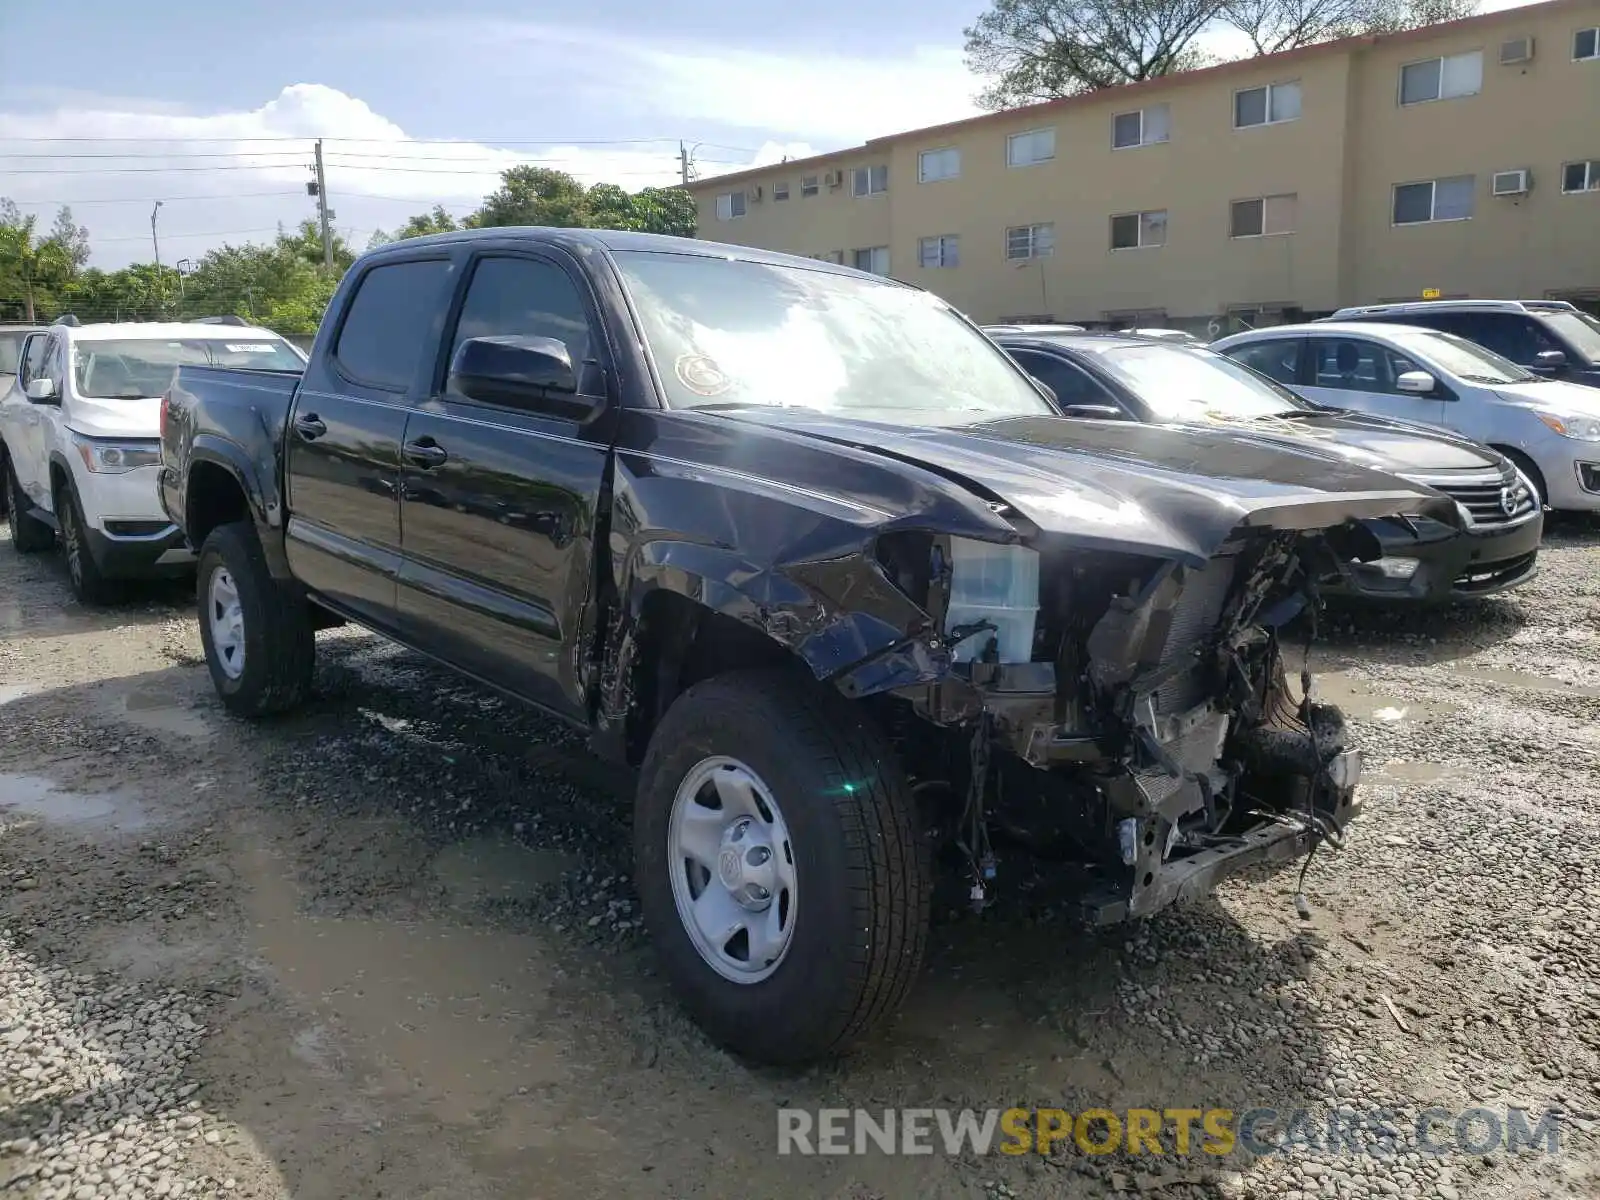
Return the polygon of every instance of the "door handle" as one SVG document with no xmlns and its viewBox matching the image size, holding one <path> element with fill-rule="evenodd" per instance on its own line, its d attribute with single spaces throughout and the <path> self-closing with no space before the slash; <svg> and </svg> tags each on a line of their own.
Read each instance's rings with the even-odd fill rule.
<svg viewBox="0 0 1600 1200">
<path fill-rule="evenodd" d="M 327 433 L 327 425 L 315 414 L 307 414 L 297 418 L 294 424 L 297 433 L 306 441 L 311 441 Z"/>
<path fill-rule="evenodd" d="M 448 453 L 430 437 L 423 437 L 404 444 L 403 452 L 406 459 L 422 469 L 427 469 L 443 465 L 448 459 Z"/>
</svg>

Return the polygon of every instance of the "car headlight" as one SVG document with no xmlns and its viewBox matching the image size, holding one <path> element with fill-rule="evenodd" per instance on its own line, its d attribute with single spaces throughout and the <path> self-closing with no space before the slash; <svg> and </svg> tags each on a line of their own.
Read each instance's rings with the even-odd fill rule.
<svg viewBox="0 0 1600 1200">
<path fill-rule="evenodd" d="M 994 643 L 999 663 L 1025 663 L 1031 661 L 1039 597 L 1039 553 L 1024 546 L 951 537 L 951 596 L 946 613 L 946 633 L 975 626 L 991 626 L 965 635 L 957 643 L 954 656 L 958 662 L 985 659 L 990 643 Z"/>
<path fill-rule="evenodd" d="M 161 464 L 161 453 L 159 441 L 116 441 L 84 438 L 74 436 L 73 443 L 87 470 L 94 473 L 123 473 L 142 467 Z"/>
<path fill-rule="evenodd" d="M 1560 416 L 1552 413 L 1538 412 L 1537 416 L 1546 426 L 1561 436 L 1586 441 L 1600 441 L 1600 419 L 1584 417 Z"/>
</svg>

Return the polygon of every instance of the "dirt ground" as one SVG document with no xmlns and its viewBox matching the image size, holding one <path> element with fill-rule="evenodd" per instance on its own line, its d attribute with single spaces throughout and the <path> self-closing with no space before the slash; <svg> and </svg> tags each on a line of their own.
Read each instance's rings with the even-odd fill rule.
<svg viewBox="0 0 1600 1200">
<path fill-rule="evenodd" d="M 203 669 L 190 596 L 182 587 L 143 587 L 119 607 L 91 611 L 72 603 L 56 556 L 18 556 L 0 534 L 0 1197 L 234 1196 L 267 1198 L 796 1197 L 1272 1196 L 1277 1197 L 1600 1195 L 1600 920 L 1600 534 L 1579 525 L 1553 530 L 1540 579 L 1513 598 L 1432 614 L 1344 613 L 1314 653 L 1324 697 L 1344 703 L 1369 759 L 1365 814 L 1343 852 L 1319 854 L 1308 875 L 1311 921 L 1296 918 L 1293 872 L 1231 880 L 1215 898 L 1109 934 L 1082 931 L 1047 885 L 1013 887 L 984 915 L 940 910 L 924 974 L 899 1022 L 852 1058 L 799 1073 L 753 1069 L 715 1049 L 683 1018 L 655 972 L 627 879 L 629 781 L 589 759 L 576 736 L 358 630 L 321 635 L 316 702 L 291 718 L 252 726 L 224 716 Z M 1342 1157 L 1330 1152 L 1208 1159 L 1054 1156 L 778 1157 L 778 1107 L 1312 1107 L 1331 1104 L 1558 1109 L 1561 1152 Z"/>
</svg>

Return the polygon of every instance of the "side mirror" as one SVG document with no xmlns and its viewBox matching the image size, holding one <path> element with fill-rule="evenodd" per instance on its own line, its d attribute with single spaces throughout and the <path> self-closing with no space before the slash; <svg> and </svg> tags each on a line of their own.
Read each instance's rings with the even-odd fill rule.
<svg viewBox="0 0 1600 1200">
<path fill-rule="evenodd" d="M 1397 390 L 1403 393 L 1418 394 L 1426 395 L 1432 393 L 1436 388 L 1436 381 L 1433 375 L 1424 371 L 1408 371 L 1400 374 L 1396 380 Z"/>
<path fill-rule="evenodd" d="M 1556 370 L 1563 368 L 1567 365 L 1567 356 L 1562 350 L 1541 351 L 1535 355 L 1533 365 L 1535 369 Z"/>
<path fill-rule="evenodd" d="M 26 396 L 31 402 L 46 404 L 59 404 L 60 399 L 56 392 L 53 380 L 44 377 L 40 377 L 29 381 L 26 388 Z"/>
<path fill-rule="evenodd" d="M 1089 419 L 1103 419 L 1120 420 L 1126 416 L 1120 408 L 1110 405 L 1084 404 L 1067 405 L 1063 410 L 1064 414 L 1069 417 Z"/>
<path fill-rule="evenodd" d="M 594 412 L 595 400 L 578 396 L 578 376 L 565 343 L 557 339 L 511 335 L 466 339 L 457 350 L 451 364 L 447 384 L 448 391 L 479 401 L 582 419 Z"/>
</svg>

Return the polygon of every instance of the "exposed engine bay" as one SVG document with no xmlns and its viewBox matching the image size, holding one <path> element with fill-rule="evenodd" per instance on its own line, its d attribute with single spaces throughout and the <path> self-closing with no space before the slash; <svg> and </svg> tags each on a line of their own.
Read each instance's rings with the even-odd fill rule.
<svg viewBox="0 0 1600 1200">
<path fill-rule="evenodd" d="M 922 649 L 953 659 L 941 678 L 892 689 L 893 725 L 919 798 L 934 798 L 971 876 L 970 897 L 980 908 L 1000 877 L 995 834 L 1047 856 L 1076 859 L 1093 869 L 1087 916 L 1100 923 L 1151 915 L 1249 863 L 1303 856 L 1325 840 L 1337 846 L 1342 828 L 1356 815 L 1361 753 L 1346 748 L 1343 714 L 1314 700 L 1309 671 L 1292 687 L 1284 661 L 1284 631 L 1298 616 L 1314 637 L 1318 578 L 1367 551 L 1354 524 L 1326 531 L 1240 530 L 1207 561 L 1196 564 L 1049 543 L 972 550 L 939 535 L 897 534 L 879 540 L 879 562 L 895 586 L 924 605 L 933 625 Z"/>
</svg>

